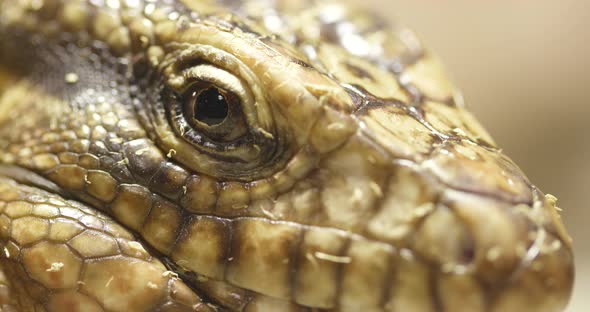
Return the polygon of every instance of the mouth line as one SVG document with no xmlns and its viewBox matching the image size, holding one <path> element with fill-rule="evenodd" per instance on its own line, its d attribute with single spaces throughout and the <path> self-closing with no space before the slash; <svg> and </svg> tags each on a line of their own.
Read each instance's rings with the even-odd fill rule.
<svg viewBox="0 0 590 312">
<path fill-rule="evenodd" d="M 53 182 L 37 173 L 29 169 L 24 168 L 19 166 L 13 165 L 0 164 L 0 176 L 12 179 L 19 183 L 30 186 L 38 188 L 50 193 L 54 194 L 59 195 L 65 198 L 70 198 L 71 194 Z"/>
</svg>

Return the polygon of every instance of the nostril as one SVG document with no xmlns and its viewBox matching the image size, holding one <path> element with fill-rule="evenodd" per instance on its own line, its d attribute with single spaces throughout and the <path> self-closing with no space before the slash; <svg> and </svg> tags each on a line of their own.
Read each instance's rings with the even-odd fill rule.
<svg viewBox="0 0 590 312">
<path fill-rule="evenodd" d="M 457 273 L 464 272 L 471 265 L 475 258 L 476 253 L 474 240 L 469 230 L 454 213 L 451 209 L 444 205 L 438 204 L 431 214 L 426 217 L 417 231 L 412 242 L 413 249 L 419 254 L 430 262 L 435 263 L 439 268 L 439 270 L 448 273 Z"/>
<path fill-rule="evenodd" d="M 432 294 L 441 311 L 540 312 L 551 312 L 562 311 L 566 305 L 571 292 L 573 280 L 573 258 L 571 250 L 558 231 L 537 219 L 532 219 L 515 208 L 519 206 L 500 200 L 461 191 L 445 190 L 433 210 L 423 219 L 409 243 L 409 247 L 430 266 Z"/>
<path fill-rule="evenodd" d="M 573 257 L 570 249 L 563 245 L 558 237 L 550 233 L 545 233 L 542 238 L 536 241 L 528 250 L 532 257 L 525 257 L 511 275 L 509 280 L 495 289 L 494 303 L 490 311 L 495 312 L 515 312 L 524 311 L 547 312 L 563 311 L 569 300 L 572 290 L 574 276 Z"/>
<path fill-rule="evenodd" d="M 514 204 L 480 195 L 456 191 L 447 190 L 441 200 L 451 210 L 472 239 L 472 250 L 464 249 L 467 257 L 471 258 L 474 269 L 482 282 L 487 285 L 496 285 L 507 280 L 523 258 L 523 252 L 531 244 L 530 235 L 531 223 L 522 215 L 515 213 Z"/>
<path fill-rule="evenodd" d="M 475 248 L 474 244 L 472 240 L 470 240 L 470 243 L 463 246 L 463 254 L 462 254 L 464 262 L 467 263 L 471 263 L 474 261 L 475 255 Z"/>
<path fill-rule="evenodd" d="M 486 301 L 491 312 L 544 311 L 548 312 L 561 311 L 567 303 L 571 290 L 573 278 L 573 259 L 570 248 L 564 243 L 558 233 L 536 219 L 532 219 L 515 208 L 519 206 L 503 201 L 463 192 L 447 190 L 442 197 L 436 213 L 431 214 L 415 237 L 422 239 L 423 243 L 416 245 L 417 250 L 430 251 L 438 249 L 444 252 L 430 254 L 435 260 L 463 262 L 465 267 L 458 265 L 447 270 L 444 262 L 440 268 L 443 275 L 473 279 L 486 294 Z M 442 246 L 436 247 L 426 245 L 435 243 Z M 441 222 L 435 226 L 430 223 Z M 464 272 L 455 269 L 464 268 Z"/>
</svg>

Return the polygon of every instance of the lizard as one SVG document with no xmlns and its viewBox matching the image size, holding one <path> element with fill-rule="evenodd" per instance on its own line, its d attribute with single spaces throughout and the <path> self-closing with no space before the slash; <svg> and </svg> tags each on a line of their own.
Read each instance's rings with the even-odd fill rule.
<svg viewBox="0 0 590 312">
<path fill-rule="evenodd" d="M 503 152 L 470 112 L 434 54 L 408 29 L 339 1 L 235 0 L 1 0 L 0 9 L 0 311 L 364 311 L 461 312 L 562 311 L 568 303 L 574 277 L 572 244 L 560 218 L 555 196 L 543 194 Z"/>
</svg>

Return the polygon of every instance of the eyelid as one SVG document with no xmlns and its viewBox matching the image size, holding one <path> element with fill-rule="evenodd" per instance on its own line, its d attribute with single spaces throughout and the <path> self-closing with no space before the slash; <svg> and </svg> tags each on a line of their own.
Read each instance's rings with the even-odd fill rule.
<svg viewBox="0 0 590 312">
<path fill-rule="evenodd" d="M 185 69 L 182 74 L 186 81 L 194 80 L 205 81 L 216 85 L 221 88 L 232 92 L 241 97 L 245 94 L 245 87 L 238 77 L 220 68 L 207 64 L 201 64 Z"/>
</svg>

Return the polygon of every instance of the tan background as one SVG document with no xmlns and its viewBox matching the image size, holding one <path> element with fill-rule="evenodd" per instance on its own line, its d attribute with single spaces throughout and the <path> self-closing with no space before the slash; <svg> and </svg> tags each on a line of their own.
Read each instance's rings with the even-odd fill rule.
<svg viewBox="0 0 590 312">
<path fill-rule="evenodd" d="M 590 312 L 590 243 L 585 239 L 590 237 L 590 211 L 587 199 L 590 195 L 590 1 L 581 0 L 350 0 L 378 11 L 382 16 L 394 18 L 409 26 L 441 57 L 456 84 L 462 89 L 467 104 L 503 148 L 544 192 L 554 194 L 560 199 L 559 204 L 564 209 L 563 217 L 574 239 L 577 267 L 576 289 L 568 312 Z"/>
</svg>

